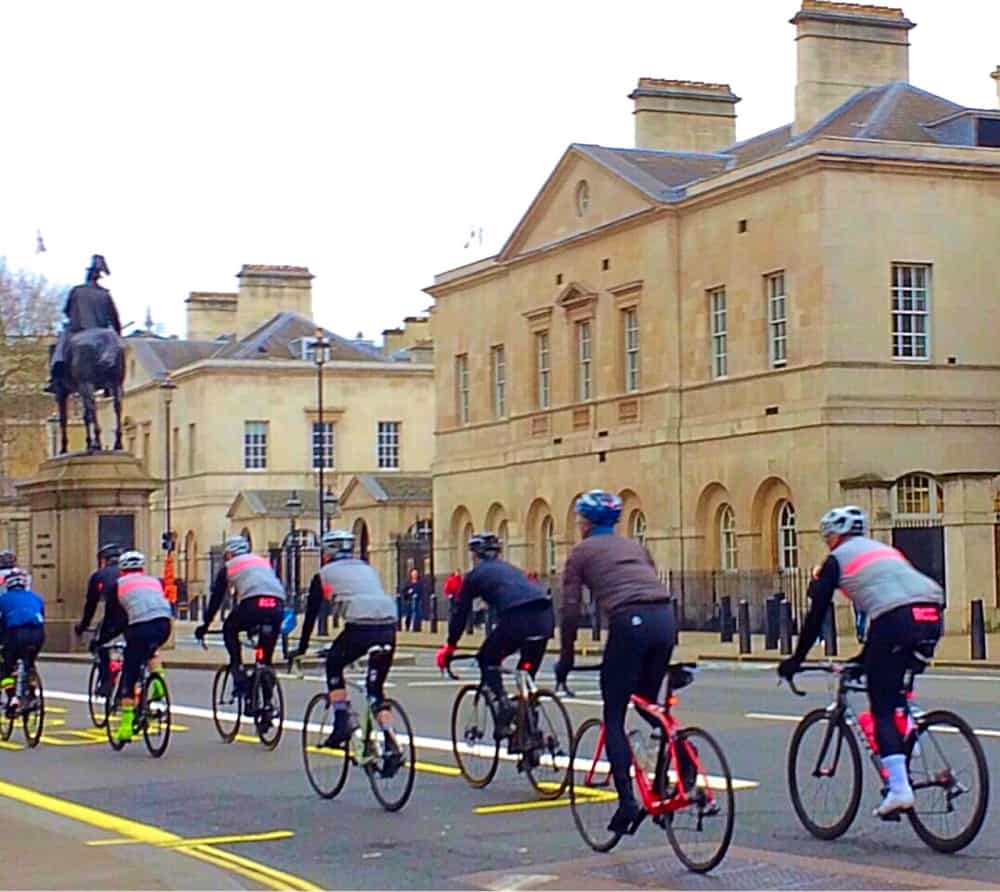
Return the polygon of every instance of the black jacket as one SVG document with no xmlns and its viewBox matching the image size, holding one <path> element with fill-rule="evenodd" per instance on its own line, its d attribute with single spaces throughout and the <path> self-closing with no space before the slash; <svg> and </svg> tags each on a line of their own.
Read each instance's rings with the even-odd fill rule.
<svg viewBox="0 0 1000 892">
<path fill-rule="evenodd" d="M 124 628 L 127 624 L 127 615 L 118 600 L 116 584 L 119 576 L 119 569 L 117 564 L 111 564 L 93 573 L 88 582 L 83 616 L 81 620 L 81 626 L 88 627 L 102 598 L 105 602 L 104 623 L 112 622 Z"/>
<path fill-rule="evenodd" d="M 449 621 L 448 643 L 456 645 L 466 625 L 468 614 L 476 597 L 481 598 L 500 615 L 529 603 L 551 600 L 538 584 L 528 579 L 523 571 L 500 559 L 485 559 L 464 576 L 461 591 L 454 600 L 454 610 Z"/>
</svg>

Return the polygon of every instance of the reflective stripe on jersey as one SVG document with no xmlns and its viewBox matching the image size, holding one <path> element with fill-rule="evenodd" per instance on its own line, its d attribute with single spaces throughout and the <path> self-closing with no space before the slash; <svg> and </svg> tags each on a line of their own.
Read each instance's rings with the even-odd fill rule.
<svg viewBox="0 0 1000 892">
<path fill-rule="evenodd" d="M 130 625 L 164 617 L 169 618 L 173 615 L 159 580 L 145 574 L 137 573 L 121 575 L 117 583 L 119 601 L 127 614 Z"/>
<path fill-rule="evenodd" d="M 226 563 L 226 568 L 228 581 L 236 590 L 237 604 L 250 597 L 262 596 L 272 596 L 283 601 L 285 596 L 284 588 L 267 559 L 255 554 L 239 555 Z"/>
</svg>

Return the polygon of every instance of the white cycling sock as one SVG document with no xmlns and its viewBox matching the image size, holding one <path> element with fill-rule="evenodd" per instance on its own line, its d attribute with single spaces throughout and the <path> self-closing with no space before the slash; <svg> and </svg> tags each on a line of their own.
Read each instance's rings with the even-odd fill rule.
<svg viewBox="0 0 1000 892">
<path fill-rule="evenodd" d="M 891 792 L 896 793 L 903 793 L 911 789 L 907 772 L 905 755 L 901 754 L 895 754 L 883 757 L 882 762 L 888 773 L 889 777 L 889 787 Z"/>
</svg>

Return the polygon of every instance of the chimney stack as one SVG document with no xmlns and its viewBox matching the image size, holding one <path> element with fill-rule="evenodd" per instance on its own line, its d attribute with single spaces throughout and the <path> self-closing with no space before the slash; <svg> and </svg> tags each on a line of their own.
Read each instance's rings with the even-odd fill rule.
<svg viewBox="0 0 1000 892">
<path fill-rule="evenodd" d="M 795 96 L 795 133 L 799 134 L 807 130 L 857 92 L 896 81 L 909 81 L 908 33 L 915 25 L 905 17 L 902 9 L 862 4 L 835 2 L 831 0 L 803 0 L 801 10 L 789 21 L 797 26 L 797 80 Z"/>
<path fill-rule="evenodd" d="M 733 94 L 728 84 L 719 84 L 650 78 L 640 78 L 637 87 L 629 96 L 634 102 L 636 148 L 696 152 L 717 152 L 735 142 L 735 104 L 741 99 Z"/>
<path fill-rule="evenodd" d="M 996 84 L 998 101 L 998 107 L 1000 107 L 1000 65 L 998 65 L 996 69 L 992 72 L 991 76 L 994 80 Z"/>
</svg>

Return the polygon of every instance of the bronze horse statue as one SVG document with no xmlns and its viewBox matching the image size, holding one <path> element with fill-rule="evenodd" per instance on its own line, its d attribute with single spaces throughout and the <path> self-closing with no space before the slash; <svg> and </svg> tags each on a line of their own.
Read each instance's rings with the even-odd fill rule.
<svg viewBox="0 0 1000 892">
<path fill-rule="evenodd" d="M 77 393 L 82 401 L 86 436 L 87 452 L 101 451 L 102 447 L 96 400 L 100 390 L 112 398 L 116 419 L 114 450 L 122 450 L 122 435 L 121 412 L 125 374 L 125 352 L 119 336 L 112 328 L 93 328 L 71 334 L 66 345 L 66 360 L 60 373 L 53 377 L 53 391 L 58 405 L 61 434 L 61 453 L 68 452 L 67 419 L 67 402 L 72 393 Z"/>
</svg>

